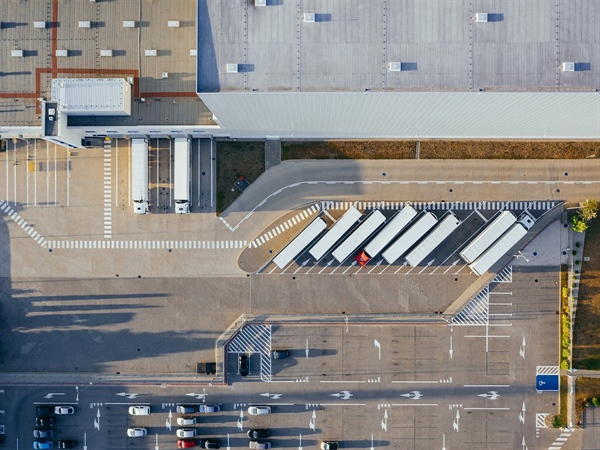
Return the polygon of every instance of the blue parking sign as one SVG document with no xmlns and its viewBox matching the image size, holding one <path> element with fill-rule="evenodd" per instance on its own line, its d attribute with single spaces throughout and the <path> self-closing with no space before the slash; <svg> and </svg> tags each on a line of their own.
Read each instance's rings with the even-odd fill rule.
<svg viewBox="0 0 600 450">
<path fill-rule="evenodd" d="M 559 375 L 536 375 L 536 391 L 559 391 Z"/>
</svg>

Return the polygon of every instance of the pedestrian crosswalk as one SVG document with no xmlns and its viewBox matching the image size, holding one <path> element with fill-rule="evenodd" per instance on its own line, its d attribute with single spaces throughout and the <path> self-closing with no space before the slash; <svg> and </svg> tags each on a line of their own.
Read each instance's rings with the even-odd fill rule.
<svg viewBox="0 0 600 450">
<path fill-rule="evenodd" d="M 247 245 L 247 241 L 241 240 L 194 241 L 188 240 L 184 241 L 170 240 L 52 240 L 47 242 L 47 246 L 52 249 L 145 249 L 149 250 L 156 249 L 179 250 L 186 250 L 219 249 L 223 250 L 232 249 L 242 249 Z"/>
<path fill-rule="evenodd" d="M 10 207 L 6 201 L 0 200 L 0 209 L 3 211 L 18 225 L 32 238 L 40 245 L 45 248 L 47 241 L 25 220 L 11 207 Z"/>
<path fill-rule="evenodd" d="M 282 224 L 278 225 L 260 236 L 251 242 L 249 246 L 251 248 L 256 248 L 272 239 L 276 236 L 302 222 L 312 216 L 320 210 L 319 204 L 316 204 L 302 211 Z"/>
<path fill-rule="evenodd" d="M 327 201 L 322 203 L 322 208 L 329 210 L 346 210 L 353 206 L 360 210 L 370 210 L 374 209 L 387 210 L 395 210 L 400 209 L 409 204 L 417 210 L 520 210 L 549 210 L 559 205 L 559 202 L 545 201 L 533 201 L 525 202 L 509 201 L 503 202 L 499 201 L 493 202 L 489 201 L 473 202 L 364 202 L 360 201 L 356 202 L 345 202 Z"/>
<path fill-rule="evenodd" d="M 104 232 L 104 238 L 108 239 L 112 238 L 112 211 L 111 207 L 112 191 L 112 157 L 111 140 L 104 140 L 104 175 L 103 177 L 104 193 L 103 201 L 104 205 L 104 212 L 103 210 L 104 218 L 103 222 Z"/>
</svg>

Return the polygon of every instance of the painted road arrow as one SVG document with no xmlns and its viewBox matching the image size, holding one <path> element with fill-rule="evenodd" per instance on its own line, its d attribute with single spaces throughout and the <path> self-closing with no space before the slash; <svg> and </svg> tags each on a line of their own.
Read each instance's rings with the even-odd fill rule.
<svg viewBox="0 0 600 450">
<path fill-rule="evenodd" d="M 305 354 L 307 359 L 308 359 L 309 353 L 308 343 L 308 339 L 306 339 L 306 345 Z"/>
<path fill-rule="evenodd" d="M 347 400 L 354 395 L 349 391 L 345 390 L 338 393 L 331 394 L 331 396 L 335 396 L 344 400 Z"/>
<path fill-rule="evenodd" d="M 227 444 L 226 449 L 229 450 L 230 450 L 231 446 L 230 448 L 230 435 L 231 434 L 227 433 Z"/>
<path fill-rule="evenodd" d="M 382 419 L 381 426 L 382 430 L 387 431 L 387 422 L 388 416 L 387 409 L 385 409 L 384 416 L 383 421 Z"/>
<path fill-rule="evenodd" d="M 206 394 L 199 394 L 193 393 L 189 393 L 184 395 L 194 397 L 197 399 L 204 399 L 206 396 Z"/>
<path fill-rule="evenodd" d="M 282 395 L 283 394 L 274 394 L 264 393 L 259 395 L 263 396 L 268 397 L 272 399 L 280 399 Z"/>
<path fill-rule="evenodd" d="M 101 415 L 100 413 L 100 409 L 98 408 L 97 412 L 96 419 L 94 419 L 94 427 L 98 430 L 100 430 L 100 419 Z"/>
<path fill-rule="evenodd" d="M 172 411 L 173 410 L 169 409 L 168 417 L 165 424 L 166 428 L 170 431 L 172 426 Z"/>
<path fill-rule="evenodd" d="M 453 357 L 452 338 L 452 336 L 450 336 L 450 347 L 449 352 L 451 360 Z"/>
<path fill-rule="evenodd" d="M 371 435 L 371 445 L 370 450 L 374 450 L 373 435 L 372 433 Z"/>
<path fill-rule="evenodd" d="M 299 445 L 298 450 L 302 450 L 302 436 L 300 433 L 299 438 Z"/>
<path fill-rule="evenodd" d="M 156 433 L 156 437 L 155 450 L 159 450 L 160 446 L 159 448 L 158 439 L 158 433 Z"/>
<path fill-rule="evenodd" d="M 460 415 L 458 410 L 457 410 L 455 419 L 453 422 L 453 428 L 457 433 L 459 430 L 459 423 Z"/>
<path fill-rule="evenodd" d="M 84 433 L 84 441 L 83 450 L 87 450 L 87 435 L 88 434 Z"/>
<path fill-rule="evenodd" d="M 123 392 L 119 393 L 116 394 L 116 395 L 125 397 L 129 399 L 135 399 L 139 394 L 136 393 L 130 394 Z"/>
<path fill-rule="evenodd" d="M 55 396 L 63 396 L 66 394 L 64 393 L 49 393 L 45 395 L 44 398 L 49 399 L 53 398 Z"/>
<path fill-rule="evenodd" d="M 522 424 L 524 424 L 525 420 L 525 416 L 526 408 L 525 402 L 523 402 L 522 410 L 521 411 L 519 415 L 519 419 Z"/>
<path fill-rule="evenodd" d="M 415 400 L 419 399 L 424 396 L 422 394 L 420 391 L 412 391 L 412 392 L 404 394 L 401 394 L 401 396 L 409 398 Z"/>
<path fill-rule="evenodd" d="M 489 399 L 489 400 L 493 400 L 497 399 L 500 395 L 495 391 L 488 391 L 487 393 L 483 394 L 478 394 L 478 396 Z"/>
</svg>

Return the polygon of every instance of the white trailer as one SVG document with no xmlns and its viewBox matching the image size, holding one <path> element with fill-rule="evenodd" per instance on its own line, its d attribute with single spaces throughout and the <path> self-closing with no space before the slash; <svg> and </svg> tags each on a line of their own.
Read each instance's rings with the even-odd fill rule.
<svg viewBox="0 0 600 450">
<path fill-rule="evenodd" d="M 131 193 L 134 206 L 134 212 L 137 214 L 146 214 L 148 211 L 148 169 L 149 171 L 148 143 L 148 139 L 132 139 L 131 150 L 131 157 L 132 161 L 131 168 Z"/>
<path fill-rule="evenodd" d="M 341 264 L 347 258 L 386 221 L 386 217 L 378 210 L 376 210 L 370 214 L 368 218 L 349 236 L 341 244 L 332 254 L 335 259 Z"/>
<path fill-rule="evenodd" d="M 513 213 L 509 211 L 504 211 L 497 216 L 494 220 L 485 227 L 483 231 L 476 236 L 460 253 L 460 256 L 468 263 L 472 263 L 515 223 L 517 219 Z"/>
<path fill-rule="evenodd" d="M 480 276 L 485 273 L 501 258 L 526 235 L 527 231 L 523 225 L 519 223 L 516 223 L 479 257 L 472 263 L 469 266 L 473 272 Z"/>
<path fill-rule="evenodd" d="M 273 262 L 282 270 L 299 254 L 325 229 L 327 225 L 325 220 L 321 217 L 317 217 L 299 234 L 274 258 Z"/>
<path fill-rule="evenodd" d="M 412 267 L 416 267 L 455 230 L 460 225 L 461 221 L 450 211 L 436 226 L 421 243 L 416 246 L 405 258 L 406 262 Z"/>
<path fill-rule="evenodd" d="M 190 212 L 191 186 L 191 138 L 176 138 L 174 144 L 174 190 L 175 212 L 179 214 L 186 214 Z"/>
<path fill-rule="evenodd" d="M 309 251 L 310 255 L 318 261 L 332 248 L 362 215 L 355 207 L 351 206 L 349 210 L 341 217 Z"/>
<path fill-rule="evenodd" d="M 404 229 L 417 214 L 416 210 L 412 206 L 407 205 L 374 237 L 364 249 L 364 251 L 370 259 L 377 255 Z"/>
<path fill-rule="evenodd" d="M 430 212 L 424 214 L 407 230 L 382 254 L 383 258 L 390 264 L 392 264 L 421 239 L 437 222 L 436 216 Z"/>
</svg>

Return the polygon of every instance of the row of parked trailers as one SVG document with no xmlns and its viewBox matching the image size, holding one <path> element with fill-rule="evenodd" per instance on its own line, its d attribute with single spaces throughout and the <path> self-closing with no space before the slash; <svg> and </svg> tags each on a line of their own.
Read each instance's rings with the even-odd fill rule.
<svg viewBox="0 0 600 450">
<path fill-rule="evenodd" d="M 374 211 L 349 235 L 342 242 L 331 254 L 340 264 L 358 250 L 363 243 L 376 233 L 374 237 L 355 258 L 358 263 L 363 265 L 383 251 L 382 256 L 388 264 L 393 264 L 404 255 L 406 263 L 413 267 L 417 266 L 443 242 L 462 223 L 450 210 L 440 221 L 432 212 L 424 212 L 417 218 L 418 213 L 412 206 L 408 205 L 398 213 L 381 229 L 386 220 L 385 216 L 378 210 Z M 512 212 L 505 211 L 499 214 L 459 253 L 477 275 L 482 275 L 496 262 L 524 237 L 535 220 L 525 213 L 519 221 Z M 309 250 L 309 254 L 318 261 L 330 251 L 363 215 L 355 207 L 351 207 L 329 230 L 325 232 Z M 317 217 L 274 258 L 273 262 L 282 270 L 310 245 L 327 227 L 326 221 L 321 217 Z"/>
</svg>

